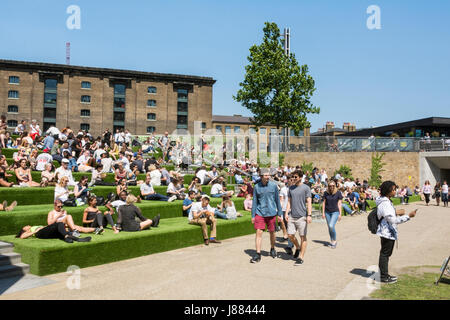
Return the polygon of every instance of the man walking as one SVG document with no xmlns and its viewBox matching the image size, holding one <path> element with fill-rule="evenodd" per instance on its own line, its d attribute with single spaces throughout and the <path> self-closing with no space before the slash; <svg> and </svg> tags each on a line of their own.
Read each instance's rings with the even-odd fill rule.
<svg viewBox="0 0 450 320">
<path fill-rule="evenodd" d="M 261 254 L 262 234 L 266 227 L 266 225 L 270 235 L 271 247 L 270 254 L 272 258 L 276 258 L 277 254 L 275 250 L 275 227 L 277 219 L 277 215 L 281 217 L 282 215 L 282 209 L 277 185 L 274 182 L 270 181 L 270 174 L 268 169 L 261 169 L 261 178 L 254 188 L 252 208 L 252 222 L 256 231 L 256 255 L 251 259 L 251 263 L 258 263 L 261 259 Z"/>
<path fill-rule="evenodd" d="M 306 184 L 302 183 L 303 172 L 300 169 L 292 174 L 293 182 L 294 184 L 289 188 L 288 197 L 288 204 L 284 219 L 288 222 L 288 234 L 291 241 L 296 247 L 294 258 L 296 259 L 295 266 L 301 265 L 304 261 L 304 257 L 307 245 L 307 225 L 312 222 L 312 200 L 311 189 Z M 301 241 L 300 245 L 295 235 L 298 232 L 300 236 Z"/>
</svg>

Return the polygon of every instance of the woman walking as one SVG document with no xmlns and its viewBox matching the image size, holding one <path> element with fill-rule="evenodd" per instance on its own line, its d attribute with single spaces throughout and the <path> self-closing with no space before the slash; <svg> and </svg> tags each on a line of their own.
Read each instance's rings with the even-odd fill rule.
<svg viewBox="0 0 450 320">
<path fill-rule="evenodd" d="M 448 193 L 449 187 L 448 189 L 447 181 L 444 181 L 441 188 L 442 192 L 442 200 L 444 207 L 448 207 Z"/>
<path fill-rule="evenodd" d="M 436 205 L 438 206 L 440 205 L 441 191 L 441 186 L 440 182 L 437 182 L 434 188 L 434 197 L 436 200 Z"/>
<path fill-rule="evenodd" d="M 396 210 L 390 198 L 395 197 L 397 187 L 395 183 L 391 181 L 384 181 L 380 187 L 381 195 L 380 197 L 376 199 L 378 221 L 380 220 L 376 234 L 381 237 L 381 248 L 379 258 L 380 279 L 382 283 L 393 283 L 397 282 L 397 277 L 389 275 L 388 268 L 389 258 L 392 254 L 395 242 L 398 238 L 398 232 L 397 225 L 408 221 L 416 215 L 417 209 L 405 216 L 404 210 Z"/>
<path fill-rule="evenodd" d="M 425 198 L 426 204 L 428 206 L 430 201 L 430 197 L 432 190 L 432 188 L 429 180 L 426 180 L 424 185 L 422 189 L 422 192 Z"/>
<path fill-rule="evenodd" d="M 336 249 L 337 244 L 337 240 L 335 226 L 337 222 L 341 220 L 342 212 L 342 202 L 343 196 L 337 188 L 335 180 L 331 180 L 328 185 L 327 191 L 325 191 L 323 197 L 322 214 L 322 218 L 326 219 L 330 236 L 331 242 L 329 245 L 329 248 Z"/>
</svg>

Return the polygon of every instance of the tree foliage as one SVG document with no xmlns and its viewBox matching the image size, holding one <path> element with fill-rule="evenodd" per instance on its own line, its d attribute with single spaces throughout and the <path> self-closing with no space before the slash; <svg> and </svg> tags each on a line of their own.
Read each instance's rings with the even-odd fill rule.
<svg viewBox="0 0 450 320">
<path fill-rule="evenodd" d="M 378 188 L 382 183 L 382 176 L 380 175 L 383 170 L 385 163 L 382 162 L 382 158 L 384 157 L 385 153 L 380 153 L 376 152 L 378 153 L 372 155 L 372 160 L 371 175 L 369 181 L 369 185 L 375 186 Z"/>
<path fill-rule="evenodd" d="M 341 177 L 346 178 L 344 179 L 348 178 L 352 180 L 353 180 L 352 172 L 351 168 L 345 165 L 341 165 L 339 169 L 335 171 L 333 176 L 335 176 L 339 173 Z"/>
<path fill-rule="evenodd" d="M 244 81 L 240 85 L 240 89 L 233 98 L 253 113 L 252 123 L 257 127 L 270 123 L 275 124 L 278 129 L 282 127 L 293 129 L 296 135 L 302 130 L 311 126 L 307 118 L 308 114 L 320 112 L 320 108 L 313 106 L 311 98 L 315 90 L 315 81 L 308 73 L 308 65 L 299 65 L 294 54 L 286 56 L 284 52 L 280 31 L 276 23 L 265 22 L 264 37 L 262 44 L 252 46 L 248 58 L 249 64 L 245 67 L 246 73 Z"/>
</svg>

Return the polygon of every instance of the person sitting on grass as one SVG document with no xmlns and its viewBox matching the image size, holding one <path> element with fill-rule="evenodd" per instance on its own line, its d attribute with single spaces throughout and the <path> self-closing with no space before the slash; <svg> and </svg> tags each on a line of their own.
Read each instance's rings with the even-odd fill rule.
<svg viewBox="0 0 450 320">
<path fill-rule="evenodd" d="M 186 198 L 186 194 L 184 193 L 185 189 L 181 184 L 181 183 L 178 179 L 174 178 L 173 178 L 169 184 L 168 188 L 167 189 L 167 196 L 171 197 L 172 196 L 176 196 L 178 200 L 183 200 Z"/>
<path fill-rule="evenodd" d="M 90 189 L 88 185 L 88 177 L 83 175 L 80 179 L 79 183 L 75 186 L 74 191 L 74 195 L 77 200 L 83 202 L 83 205 L 87 203 L 87 200 L 90 195 Z"/>
<path fill-rule="evenodd" d="M 246 198 L 244 201 L 244 210 L 250 212 L 252 211 L 252 206 L 253 202 L 252 195 L 247 193 Z"/>
<path fill-rule="evenodd" d="M 97 164 L 94 171 L 92 172 L 91 181 L 89 184 L 90 187 L 94 186 L 116 186 L 116 184 L 111 182 L 105 182 L 104 180 L 106 177 L 106 173 L 103 173 L 103 168 L 104 168 L 103 164 L 99 163 L 100 164 Z"/>
<path fill-rule="evenodd" d="M 8 206 L 7 201 L 3 201 L 2 205 L 1 203 L 0 206 L 0 211 L 4 211 L 9 212 L 13 210 L 17 205 L 17 201 L 13 201 L 10 206 Z"/>
<path fill-rule="evenodd" d="M 209 204 L 210 200 L 209 196 L 205 195 L 196 198 L 198 200 L 202 200 L 197 202 L 192 206 L 188 216 L 189 224 L 201 226 L 202 230 L 203 237 L 205 245 L 209 245 L 209 243 L 222 243 L 216 239 L 216 225 L 217 223 L 214 217 L 214 211 Z M 211 225 L 211 233 L 209 238 L 208 235 L 207 224 Z"/>
<path fill-rule="evenodd" d="M 183 217 L 188 217 L 190 213 L 190 211 L 194 203 L 196 196 L 196 192 L 194 191 L 190 191 L 189 190 L 188 195 L 183 201 L 183 208 L 182 206 L 183 213 Z"/>
<path fill-rule="evenodd" d="M 118 212 L 117 228 L 120 230 L 130 232 L 135 232 L 147 229 L 150 229 L 150 227 L 157 227 L 159 224 L 160 218 L 159 214 L 151 220 L 144 217 L 140 209 L 134 205 L 137 201 L 136 197 L 132 195 L 128 195 L 126 199 L 126 204 L 119 207 Z M 136 219 L 137 218 L 142 222 L 137 222 Z"/>
<path fill-rule="evenodd" d="M 72 216 L 67 214 L 67 211 L 63 210 L 63 202 L 60 200 L 56 200 L 54 203 L 54 210 L 50 211 L 47 218 L 47 224 L 50 225 L 61 222 L 65 224 L 66 227 L 70 229 L 71 232 L 75 232 L 74 236 L 78 236 L 79 233 L 91 233 L 95 232 L 96 228 L 88 228 L 75 225 Z"/>
<path fill-rule="evenodd" d="M 90 242 L 92 237 L 81 238 L 74 236 L 73 233 L 66 231 L 64 223 L 55 223 L 46 227 L 42 226 L 26 226 L 22 228 L 16 236 L 16 238 L 25 239 L 32 237 L 39 239 L 59 239 L 64 241 L 68 243 L 79 242 Z"/>
<path fill-rule="evenodd" d="M 127 171 L 124 167 L 123 162 L 118 162 L 117 167 L 117 168 L 115 171 L 115 182 L 118 183 L 119 183 L 120 180 L 125 179 L 126 181 L 127 175 Z"/>
<path fill-rule="evenodd" d="M 69 160 L 65 158 L 61 160 L 61 165 L 60 167 L 56 169 L 55 174 L 56 180 L 58 181 L 63 177 L 67 177 L 68 179 L 68 185 L 70 186 L 74 186 L 77 184 L 76 183 L 73 177 L 72 172 L 69 168 Z"/>
<path fill-rule="evenodd" d="M 15 173 L 17 180 L 18 184 L 22 187 L 39 187 L 40 185 L 41 184 L 33 181 L 30 168 L 28 168 L 27 164 L 27 160 L 23 159 L 21 159 L 19 164 L 19 168 L 15 169 Z"/>
<path fill-rule="evenodd" d="M 231 197 L 224 196 L 221 204 L 217 206 L 217 208 L 215 211 L 215 217 L 222 219 L 229 220 L 234 220 L 238 217 L 242 217 L 242 214 L 238 213 L 233 202 L 230 198 Z"/>
<path fill-rule="evenodd" d="M 8 188 L 13 187 L 14 183 L 8 181 L 8 177 L 10 177 L 13 175 L 8 174 L 5 169 L 4 167 L 0 166 L 0 187 L 6 187 Z"/>
<path fill-rule="evenodd" d="M 47 163 L 46 165 L 45 163 L 45 168 L 41 173 L 41 181 L 40 186 L 42 187 L 55 186 L 56 184 L 55 173 L 51 171 L 53 167 L 51 163 Z"/>
<path fill-rule="evenodd" d="M 200 182 L 200 178 L 196 177 L 194 177 L 190 184 L 188 188 L 189 191 L 193 191 L 197 194 L 195 195 L 201 195 L 205 194 L 202 192 L 202 186 Z"/>
<path fill-rule="evenodd" d="M 147 174 L 145 183 L 141 184 L 140 189 L 141 194 L 141 198 L 144 200 L 150 200 L 165 201 L 172 202 L 176 200 L 178 196 L 171 196 L 170 198 L 166 196 L 156 193 L 153 188 L 151 181 L 151 176 Z"/>
<path fill-rule="evenodd" d="M 211 197 L 215 198 L 219 198 L 225 196 L 232 197 L 234 193 L 234 191 L 226 191 L 226 190 L 223 186 L 224 180 L 223 176 L 220 176 L 213 185 L 211 189 Z"/>
<path fill-rule="evenodd" d="M 94 195 L 88 198 L 88 208 L 85 209 L 83 213 L 83 225 L 93 228 L 96 228 L 95 234 L 102 234 L 104 231 L 104 227 L 110 224 L 115 234 L 119 233 L 119 231 L 116 227 L 113 220 L 111 215 L 114 214 L 114 210 L 107 211 L 103 214 L 97 207 L 97 199 Z"/>
</svg>

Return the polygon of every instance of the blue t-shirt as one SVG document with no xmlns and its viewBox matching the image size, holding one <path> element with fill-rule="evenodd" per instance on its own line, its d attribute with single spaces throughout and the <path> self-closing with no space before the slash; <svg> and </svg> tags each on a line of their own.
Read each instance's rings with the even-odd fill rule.
<svg viewBox="0 0 450 320">
<path fill-rule="evenodd" d="M 183 206 L 188 206 L 192 204 L 194 202 L 191 199 L 187 198 L 185 198 L 183 202 Z M 189 210 L 183 210 L 183 216 L 188 216 L 190 212 L 191 208 L 187 209 Z"/>
</svg>

